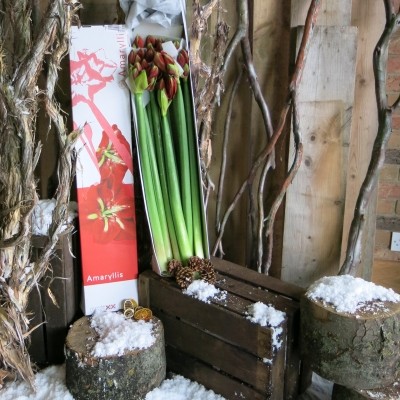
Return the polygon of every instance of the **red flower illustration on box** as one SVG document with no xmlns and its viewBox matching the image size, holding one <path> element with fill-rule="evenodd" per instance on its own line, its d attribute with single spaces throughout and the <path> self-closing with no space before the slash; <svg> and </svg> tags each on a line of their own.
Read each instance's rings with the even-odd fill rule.
<svg viewBox="0 0 400 400">
<path fill-rule="evenodd" d="M 105 51 L 102 48 L 96 51 L 90 52 L 86 50 L 76 52 L 77 59 L 71 59 L 70 63 L 71 69 L 71 87 L 72 103 L 73 107 L 80 103 L 87 104 L 91 111 L 103 130 L 103 135 L 106 134 L 114 146 L 120 157 L 131 172 L 133 172 L 133 167 L 131 155 L 129 151 L 130 147 L 122 145 L 120 139 L 116 136 L 114 127 L 110 124 L 94 102 L 94 98 L 96 94 L 106 87 L 106 85 L 114 80 L 114 75 L 117 70 L 117 64 L 107 58 Z M 95 157 L 94 150 L 91 138 L 87 137 L 85 143 L 85 147 L 92 159 Z"/>
<path fill-rule="evenodd" d="M 115 240 L 126 240 L 133 239 L 135 231 L 134 210 L 134 203 L 133 188 L 131 184 L 123 184 L 124 177 L 128 169 L 126 165 L 110 140 L 106 132 L 103 132 L 101 141 L 96 153 L 101 179 L 99 184 L 93 185 L 86 191 L 82 202 L 81 217 L 81 222 L 85 225 L 88 232 L 92 232 L 94 240 L 101 243 L 105 243 Z M 130 153 L 130 145 L 122 134 L 117 125 L 112 125 L 115 136 L 119 141 L 121 146 L 125 147 Z"/>
<path fill-rule="evenodd" d="M 134 214 L 133 191 L 131 185 L 125 185 L 121 184 L 116 187 L 108 187 L 109 182 L 106 180 L 97 185 L 93 185 L 86 191 L 81 212 L 81 223 L 86 226 L 85 230 L 92 232 L 94 240 L 101 243 L 107 243 L 116 240 L 129 240 L 135 238 L 135 227 Z"/>
<path fill-rule="evenodd" d="M 103 130 L 101 141 L 96 151 L 96 158 L 98 163 L 101 180 L 103 181 L 108 180 L 109 185 L 113 185 L 114 181 L 118 184 L 122 182 L 128 168 L 126 164 L 116 150 L 107 133 Z M 116 138 L 119 142 L 121 146 L 125 148 L 130 155 L 130 146 L 126 139 L 122 134 L 117 125 L 113 124 L 112 127 Z"/>
</svg>

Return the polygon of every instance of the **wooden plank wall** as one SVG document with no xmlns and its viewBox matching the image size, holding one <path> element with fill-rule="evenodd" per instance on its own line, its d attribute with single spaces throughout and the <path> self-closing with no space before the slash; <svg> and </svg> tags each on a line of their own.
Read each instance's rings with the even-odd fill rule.
<svg viewBox="0 0 400 400">
<path fill-rule="evenodd" d="M 306 286 L 323 275 L 336 274 L 339 268 L 346 190 L 346 176 L 350 138 L 351 114 L 354 97 L 354 92 L 357 34 L 357 28 L 350 25 L 351 1 L 324 1 L 319 14 L 323 17 L 318 19 L 298 93 L 300 130 L 302 135 L 304 151 L 302 164 L 287 194 L 286 205 L 282 263 L 282 279 L 301 285 Z M 292 23 L 304 24 L 296 16 L 304 14 L 301 3 L 308 8 L 309 1 L 297 2 L 293 10 Z M 298 48 L 302 34 L 302 26 L 293 26 Z"/>
<path fill-rule="evenodd" d="M 336 25 L 336 41 L 327 40 L 327 35 L 333 28 L 319 28 L 325 38 L 319 43 L 320 49 L 313 57 L 312 65 L 307 65 L 302 84 L 312 85 L 313 75 L 318 77 L 318 83 L 300 92 L 300 101 L 318 101 L 312 107 L 316 107 L 316 111 L 308 110 L 308 117 L 302 120 L 305 151 L 302 167 L 288 194 L 286 207 L 282 269 L 282 278 L 305 287 L 321 276 L 337 273 L 343 259 L 347 245 L 347 238 L 359 189 L 364 178 L 377 128 L 377 123 L 372 63 L 372 51 L 382 31 L 383 3 L 378 1 L 352 1 L 340 0 L 322 2 L 319 25 Z M 363 239 L 364 245 L 359 275 L 370 278 L 372 272 L 376 195 L 371 198 L 367 226 Z M 292 25 L 303 19 L 308 1 L 296 1 L 293 10 Z M 316 128 L 328 139 L 328 143 L 318 149 Z M 336 140 L 331 134 L 335 131 L 340 133 Z M 322 57 L 328 57 L 324 66 Z"/>
</svg>

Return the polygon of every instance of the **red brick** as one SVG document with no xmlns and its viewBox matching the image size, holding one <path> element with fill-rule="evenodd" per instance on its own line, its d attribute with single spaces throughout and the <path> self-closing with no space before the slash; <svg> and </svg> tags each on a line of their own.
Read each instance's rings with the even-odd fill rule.
<svg viewBox="0 0 400 400">
<path fill-rule="evenodd" d="M 393 130 L 399 130 L 400 128 L 400 115 L 396 114 L 395 113 L 392 117 L 392 126 Z"/>
<path fill-rule="evenodd" d="M 393 130 L 389 139 L 387 147 L 389 149 L 400 149 L 400 131 L 394 130 Z"/>
<path fill-rule="evenodd" d="M 396 206 L 396 200 L 392 199 L 388 199 L 378 198 L 377 205 L 376 213 L 378 216 L 382 215 L 386 216 L 393 215 L 395 214 Z"/>
<path fill-rule="evenodd" d="M 375 237 L 375 245 L 376 247 L 387 248 L 390 246 L 391 240 L 391 232 L 387 231 L 380 230 L 376 230 Z"/>
<path fill-rule="evenodd" d="M 387 80 L 387 85 L 386 85 L 388 93 L 392 92 L 397 93 L 400 91 L 400 76 L 398 75 L 389 74 Z"/>
<path fill-rule="evenodd" d="M 387 164 L 383 166 L 383 167 L 380 174 L 380 179 L 379 177 L 380 182 L 388 182 L 397 183 L 399 176 L 399 171 L 400 165 Z"/>
<path fill-rule="evenodd" d="M 388 58 L 387 68 L 388 74 L 399 74 L 400 72 L 400 54 L 391 54 Z"/>
<path fill-rule="evenodd" d="M 397 37 L 391 41 L 389 48 L 389 54 L 400 54 L 400 36 L 399 38 L 397 34 Z"/>
<path fill-rule="evenodd" d="M 378 197 L 380 199 L 400 199 L 400 184 L 395 184 L 397 185 L 386 183 L 381 183 L 379 184 Z"/>
</svg>

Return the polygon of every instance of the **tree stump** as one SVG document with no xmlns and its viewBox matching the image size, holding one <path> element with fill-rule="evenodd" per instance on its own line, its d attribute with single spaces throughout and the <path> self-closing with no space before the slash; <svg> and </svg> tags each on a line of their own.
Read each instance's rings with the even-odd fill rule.
<svg viewBox="0 0 400 400">
<path fill-rule="evenodd" d="M 400 377 L 400 353 L 399 349 L 400 337 L 400 303 L 386 302 L 368 303 L 355 314 L 339 313 L 334 308 L 319 301 L 310 299 L 306 295 L 301 298 L 301 353 L 304 360 L 310 364 L 312 370 L 324 378 L 344 386 L 356 389 L 371 389 L 389 386 Z"/>
<path fill-rule="evenodd" d="M 399 400 L 400 398 L 400 382 L 396 381 L 393 385 L 384 388 L 367 390 L 356 390 L 352 389 L 336 384 L 334 385 L 332 395 L 332 400 L 363 400 L 367 399 L 372 400 L 372 399 Z"/>
<path fill-rule="evenodd" d="M 156 339 L 154 344 L 148 348 L 131 350 L 120 356 L 95 357 L 90 353 L 96 343 L 97 333 L 90 325 L 90 319 L 84 316 L 74 323 L 70 329 L 66 339 L 65 353 L 66 359 L 66 385 L 69 390 L 76 400 L 142 400 L 148 392 L 160 385 L 165 378 L 166 372 L 165 346 L 163 325 L 159 319 L 153 317 L 151 321 L 154 325 L 153 334 Z"/>
</svg>

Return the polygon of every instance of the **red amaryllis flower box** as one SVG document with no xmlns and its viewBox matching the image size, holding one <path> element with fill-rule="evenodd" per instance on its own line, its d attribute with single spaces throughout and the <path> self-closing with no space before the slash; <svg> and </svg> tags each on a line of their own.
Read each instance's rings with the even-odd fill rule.
<svg viewBox="0 0 400 400">
<path fill-rule="evenodd" d="M 120 26 L 93 26 L 72 29 L 71 38 L 70 62 L 71 72 L 72 107 L 74 128 L 83 128 L 79 143 L 77 169 L 78 207 L 83 283 L 83 297 L 82 308 L 86 315 L 90 314 L 96 309 L 119 310 L 127 298 L 137 298 L 137 278 L 138 272 L 134 197 L 130 107 L 129 92 L 125 86 L 128 42 L 125 28 Z"/>
</svg>

